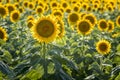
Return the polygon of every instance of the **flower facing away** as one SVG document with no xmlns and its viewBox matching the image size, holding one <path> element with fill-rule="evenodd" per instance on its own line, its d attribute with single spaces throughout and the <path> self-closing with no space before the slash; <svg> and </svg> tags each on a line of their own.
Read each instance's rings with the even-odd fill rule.
<svg viewBox="0 0 120 80">
<path fill-rule="evenodd" d="M 106 40 L 101 40 L 97 42 L 96 45 L 96 49 L 100 54 L 105 55 L 109 53 L 111 49 L 111 44 Z"/>
<path fill-rule="evenodd" d="M 43 16 L 39 18 L 35 23 L 31 30 L 32 30 L 33 37 L 39 41 L 39 42 L 43 42 L 48 43 L 53 42 L 57 37 L 59 32 L 58 27 L 59 29 L 59 26 L 56 21 L 56 19 L 55 19 L 51 16 Z"/>
<path fill-rule="evenodd" d="M 0 27 L 0 39 L 4 40 L 5 41 L 6 41 L 8 37 L 7 36 L 6 30 L 4 28 Z"/>
</svg>

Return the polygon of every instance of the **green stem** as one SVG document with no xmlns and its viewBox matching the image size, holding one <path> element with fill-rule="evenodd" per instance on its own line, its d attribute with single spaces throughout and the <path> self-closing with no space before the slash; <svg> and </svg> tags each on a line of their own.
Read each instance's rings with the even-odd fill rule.
<svg viewBox="0 0 120 80">
<path fill-rule="evenodd" d="M 44 64 L 43 65 L 44 67 L 45 79 L 47 78 L 47 62 L 46 58 L 47 54 L 46 56 L 47 52 L 46 54 L 47 50 L 46 52 L 47 48 L 45 47 L 47 46 L 44 42 L 43 45 L 43 54 Z"/>
</svg>

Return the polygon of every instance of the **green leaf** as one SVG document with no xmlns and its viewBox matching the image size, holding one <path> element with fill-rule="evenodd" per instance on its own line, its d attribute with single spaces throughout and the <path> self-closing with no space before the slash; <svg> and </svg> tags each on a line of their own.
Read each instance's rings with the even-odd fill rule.
<svg viewBox="0 0 120 80">
<path fill-rule="evenodd" d="M 54 74 L 55 72 L 55 64 L 51 62 L 50 62 L 47 67 L 48 69 L 48 73 L 50 74 Z"/>
<path fill-rule="evenodd" d="M 120 72 L 119 75 L 114 79 L 116 80 L 120 80 Z"/>
</svg>

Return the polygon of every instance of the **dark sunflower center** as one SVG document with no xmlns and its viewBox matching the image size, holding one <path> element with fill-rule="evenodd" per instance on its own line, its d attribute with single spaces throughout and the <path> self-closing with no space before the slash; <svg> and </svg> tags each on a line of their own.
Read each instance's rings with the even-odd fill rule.
<svg viewBox="0 0 120 80">
<path fill-rule="evenodd" d="M 70 17 L 70 21 L 72 22 L 76 22 L 78 19 L 79 18 L 77 14 L 71 14 Z"/>
<path fill-rule="evenodd" d="M 113 24 L 109 23 L 109 27 L 108 30 L 112 30 L 112 25 Z"/>
<path fill-rule="evenodd" d="M 0 15 L 5 15 L 6 13 L 5 9 L 4 8 L 0 8 Z"/>
<path fill-rule="evenodd" d="M 32 9 L 33 7 L 32 3 L 31 5 L 30 3 L 29 8 Z"/>
<path fill-rule="evenodd" d="M 17 20 L 19 18 L 19 14 L 18 13 L 14 13 L 12 17 L 13 17 L 14 20 Z"/>
<path fill-rule="evenodd" d="M 11 13 L 14 9 L 13 6 L 8 6 L 9 13 L 10 11 Z"/>
<path fill-rule="evenodd" d="M 41 13 L 42 11 L 41 7 L 40 9 L 39 7 L 37 10 L 38 13 Z"/>
<path fill-rule="evenodd" d="M 102 42 L 99 46 L 100 51 L 106 51 L 108 47 L 107 44 L 103 43 Z"/>
<path fill-rule="evenodd" d="M 79 28 L 80 32 L 86 33 L 87 32 L 90 30 L 90 26 L 88 22 L 82 21 L 84 22 L 82 22 L 79 24 Z"/>
<path fill-rule="evenodd" d="M 47 38 L 51 36 L 54 32 L 54 26 L 52 22 L 48 20 L 44 20 L 40 21 L 36 26 L 38 27 L 36 29 L 38 34 L 43 37 Z"/>
<path fill-rule="evenodd" d="M 57 5 L 58 4 L 54 3 L 53 2 L 52 7 L 57 7 Z"/>
<path fill-rule="evenodd" d="M 4 35 L 2 31 L 0 31 L 0 39 L 3 39 L 4 37 Z"/>
<path fill-rule="evenodd" d="M 74 11 L 78 11 L 80 9 L 78 7 L 74 7 Z"/>
<path fill-rule="evenodd" d="M 63 7 L 66 8 L 67 6 L 67 4 L 65 3 L 63 3 Z"/>
<path fill-rule="evenodd" d="M 100 24 L 101 29 L 106 29 L 107 27 L 107 23 L 105 21 L 101 21 Z"/>
</svg>

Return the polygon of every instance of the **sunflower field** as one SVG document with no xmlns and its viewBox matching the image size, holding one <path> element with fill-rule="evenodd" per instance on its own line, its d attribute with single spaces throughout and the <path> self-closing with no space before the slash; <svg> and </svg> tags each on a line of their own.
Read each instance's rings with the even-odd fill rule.
<svg viewBox="0 0 120 80">
<path fill-rule="evenodd" d="M 0 80 L 120 80 L 120 0 L 0 0 Z"/>
</svg>

